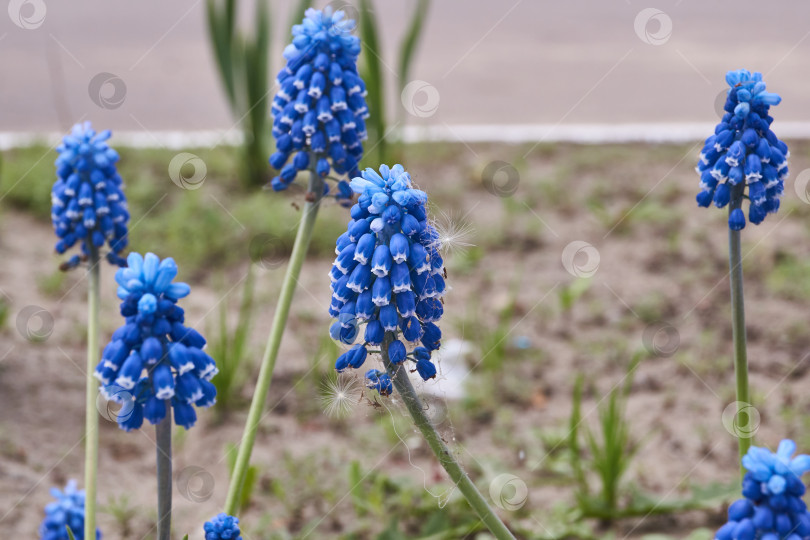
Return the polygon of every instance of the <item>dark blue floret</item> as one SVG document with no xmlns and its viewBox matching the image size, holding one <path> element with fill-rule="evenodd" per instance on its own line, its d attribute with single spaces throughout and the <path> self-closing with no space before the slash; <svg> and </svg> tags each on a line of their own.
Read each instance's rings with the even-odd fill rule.
<svg viewBox="0 0 810 540">
<path fill-rule="evenodd" d="M 745 214 L 740 207 L 743 198 L 749 197 L 748 220 L 755 224 L 761 223 L 767 215 L 778 211 L 785 180 L 788 176 L 787 157 L 789 153 L 786 144 L 778 139 L 770 127 L 773 119 L 769 114 L 770 106 L 778 105 L 781 99 L 778 95 L 767 91 L 760 73 L 751 73 L 747 69 L 727 72 L 726 80 L 730 87 L 724 108 L 725 114 L 715 129 L 715 133 L 706 139 L 697 168 L 700 178 L 700 191 L 696 198 L 698 206 L 707 207 L 712 203 L 720 209 L 731 203 L 734 209 L 729 216 L 729 227 L 733 230 L 741 230 L 746 224 Z"/>
<path fill-rule="evenodd" d="M 205 540 L 242 540 L 241 533 L 239 526 L 239 518 L 221 513 L 209 521 L 204 524 Z"/>
<path fill-rule="evenodd" d="M 367 382 L 367 387 L 371 388 L 377 391 L 380 395 L 385 396 L 390 395 L 393 391 L 393 385 L 389 375 L 387 373 L 374 369 L 372 369 L 366 372 L 365 378 Z"/>
<path fill-rule="evenodd" d="M 409 175 L 400 164 L 390 168 L 383 164 L 378 172 L 368 168 L 350 182 L 350 186 L 359 196 L 357 203 L 351 208 L 351 220 L 336 244 L 336 258 L 330 273 L 332 293 L 329 314 L 338 320 L 329 328 L 332 338 L 346 344 L 354 344 L 358 335 L 363 335 L 364 343 L 355 345 L 336 360 L 336 369 L 341 372 L 349 368 L 359 368 L 366 359 L 367 347 L 382 347 L 386 331 L 395 334 L 386 351 L 391 362 L 396 366 L 408 360 L 413 362 L 414 370 L 425 380 L 436 377 L 437 370 L 431 359 L 432 352 L 440 347 L 441 331 L 435 323 L 443 314 L 442 297 L 445 291 L 443 260 L 439 252 L 439 237 L 434 227 L 428 223 L 425 208 L 427 195 L 413 186 Z M 378 390 L 387 388 L 375 369 L 367 372 L 367 385 Z M 366 325 L 362 334 L 357 330 L 362 323 Z"/>
<path fill-rule="evenodd" d="M 63 254 L 77 243 L 84 257 L 90 255 L 90 247 L 101 248 L 107 243 L 110 251 L 105 255 L 109 263 L 124 267 L 125 261 L 121 254 L 128 244 L 127 227 L 129 216 L 122 182 L 115 165 L 119 158 L 117 152 L 108 146 L 107 141 L 111 135 L 110 131 L 96 133 L 88 122 L 74 126 L 71 132 L 57 148 L 59 155 L 55 162 L 57 177 L 51 192 L 52 208 L 51 217 L 54 230 L 58 238 L 55 249 L 59 254 Z M 61 265 L 62 270 L 68 270 L 79 266 L 80 258 L 77 254 Z"/>
<path fill-rule="evenodd" d="M 162 261 L 154 254 L 148 252 L 144 258 L 139 253 L 130 253 L 127 259 L 128 267 L 117 270 L 118 296 L 122 301 L 120 311 L 126 323 L 113 333 L 111 341 L 105 348 L 94 375 L 103 385 L 101 390 L 108 399 L 123 404 L 118 416 L 119 427 L 127 431 L 140 428 L 144 419 L 155 425 L 167 416 L 166 400 L 170 400 L 175 423 L 187 429 L 194 425 L 196 418 L 194 407 L 209 407 L 215 403 L 216 388 L 209 380 L 218 372 L 215 361 L 203 350 L 207 341 L 195 330 L 184 326 L 184 311 L 175 302 L 189 294 L 191 288 L 185 283 L 172 283 L 178 271 L 173 259 L 167 258 Z"/>
<path fill-rule="evenodd" d="M 742 493 L 745 498 L 732 503 L 728 510 L 728 522 L 719 529 L 715 536 L 715 540 L 805 540 L 810 538 L 810 514 L 801 498 L 806 489 L 799 478 L 810 469 L 810 456 L 804 455 L 792 457 L 797 447 L 792 440 L 783 440 L 775 453 L 763 448 L 751 447 L 741 462 L 748 472 L 744 475 Z"/>
<path fill-rule="evenodd" d="M 359 175 L 358 164 L 363 154 L 362 142 L 367 136 L 364 119 L 368 117 L 368 108 L 365 101 L 366 88 L 357 71 L 357 60 L 360 50 L 359 38 L 351 34 L 356 22 L 346 18 L 343 11 L 333 11 L 328 5 L 324 10 L 308 9 L 301 24 L 292 27 L 293 40 L 283 52 L 287 63 L 277 77 L 279 89 L 271 104 L 274 117 L 272 133 L 276 140 L 276 152 L 270 156 L 270 164 L 280 172 L 270 183 L 275 191 L 285 190 L 295 179 L 298 172 L 314 166 L 317 174 L 326 177 L 332 169 L 339 175 Z M 345 181 L 339 180 L 334 196 L 345 204 L 352 198 L 352 192 Z"/>
</svg>

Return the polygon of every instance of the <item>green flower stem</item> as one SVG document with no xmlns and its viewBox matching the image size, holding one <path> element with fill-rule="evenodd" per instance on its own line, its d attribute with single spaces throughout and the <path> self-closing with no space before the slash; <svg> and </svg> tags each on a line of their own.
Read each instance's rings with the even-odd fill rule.
<svg viewBox="0 0 810 540">
<path fill-rule="evenodd" d="M 261 417 L 263 413 L 279 349 L 304 260 L 309 247 L 324 188 L 324 179 L 311 169 L 307 199 L 299 225 L 290 259 L 279 296 L 271 330 L 262 359 L 259 375 L 234 469 L 232 473 L 224 510 L 226 514 L 233 515 L 237 513 L 240 497 Z M 313 168 L 318 159 L 313 157 Z"/>
<path fill-rule="evenodd" d="M 155 426 L 156 438 L 157 489 L 158 520 L 157 525 L 157 540 L 170 540 L 171 526 L 172 496 L 172 450 L 171 446 L 172 428 L 172 415 L 171 400 L 165 400 L 167 416 Z"/>
<path fill-rule="evenodd" d="M 407 373 L 407 369 L 402 365 L 396 366 L 391 363 L 388 354 L 388 347 L 395 338 L 394 332 L 386 332 L 381 349 L 381 355 L 387 371 L 404 402 L 415 424 L 420 430 L 442 466 L 468 502 L 493 535 L 499 540 L 508 539 L 514 540 L 514 536 L 489 505 L 475 485 L 448 448 L 426 414 L 424 406 L 419 399 Z"/>
<path fill-rule="evenodd" d="M 750 422 L 749 413 L 750 401 L 749 392 L 744 305 L 741 247 L 741 235 L 740 231 L 729 230 L 729 253 L 732 323 L 734 350 L 734 366 L 736 382 L 736 396 L 737 406 L 736 423 L 746 427 Z M 738 439 L 740 459 L 746 454 L 751 445 L 751 438 L 754 434 L 747 431 L 736 433 Z M 736 197 L 736 203 L 730 204 L 730 211 L 740 207 L 742 200 Z"/>
<path fill-rule="evenodd" d="M 96 403 L 98 394 L 98 381 L 94 378 L 93 374 L 99 361 L 99 315 L 100 293 L 100 268 L 98 248 L 92 244 L 92 239 L 88 238 L 87 243 L 89 247 L 88 298 L 87 355 L 86 374 L 85 473 L 84 485 L 85 493 L 85 507 L 84 538 L 95 538 L 96 532 L 97 467 L 98 461 L 98 438 L 99 423 Z"/>
</svg>

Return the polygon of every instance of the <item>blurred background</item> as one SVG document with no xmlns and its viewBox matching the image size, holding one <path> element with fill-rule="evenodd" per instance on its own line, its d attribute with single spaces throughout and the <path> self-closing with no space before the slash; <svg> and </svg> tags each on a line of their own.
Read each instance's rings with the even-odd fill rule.
<svg viewBox="0 0 810 540">
<path fill-rule="evenodd" d="M 709 539 L 725 519 L 725 506 L 738 496 L 736 434 L 743 430 L 771 449 L 785 436 L 810 451 L 807 306 L 810 301 L 810 118 L 810 3 L 794 0 L 770 4 L 751 1 L 621 1 L 340 0 L 329 3 L 359 21 L 361 72 L 369 88 L 369 138 L 362 166 L 401 162 L 431 198 L 431 216 L 442 235 L 449 278 L 438 379 L 418 386 L 436 424 L 483 491 L 521 538 Z M 309 1 L 233 2 L 235 18 L 225 16 L 229 0 L 159 2 L 12 0 L 0 15 L 0 409 L 0 528 L 6 536 L 34 538 L 51 487 L 82 476 L 85 275 L 60 272 L 48 215 L 59 136 L 80 120 L 112 131 L 131 211 L 131 249 L 174 257 L 193 292 L 184 305 L 189 322 L 205 334 L 220 368 L 217 405 L 192 430 L 175 432 L 175 524 L 177 537 L 201 538 L 201 524 L 221 509 L 227 485 L 230 452 L 241 434 L 260 356 L 300 214 L 301 184 L 277 195 L 260 189 L 272 176 L 269 106 L 292 21 L 299 21 Z M 341 348 L 328 338 L 328 272 L 336 239 L 348 220 L 345 208 L 325 202 L 292 311 L 242 503 L 244 539 L 485 539 L 483 529 L 413 430 L 400 401 L 371 396 L 358 377 L 336 377 L 332 365 Z M 695 208 L 697 154 L 721 114 L 727 70 L 758 70 L 783 102 L 772 110 L 774 131 L 791 146 L 791 175 L 779 213 L 743 231 L 743 251 L 754 408 L 744 420 L 734 417 L 725 212 Z M 99 489 L 104 538 L 149 539 L 155 535 L 153 430 L 123 433 L 106 403 L 98 404 L 102 419 Z M 103 269 L 102 341 L 120 325 L 112 268 Z"/>
<path fill-rule="evenodd" d="M 773 9 L 752 0 L 710 2 L 666 1 L 653 6 L 635 1 L 582 1 L 558 3 L 530 0 L 498 2 L 448 0 L 430 3 L 409 78 L 429 83 L 438 94 L 438 105 L 425 109 L 426 117 L 405 116 L 407 123 L 446 124 L 538 124 L 673 122 L 710 122 L 714 97 L 725 88 L 724 73 L 734 67 L 764 72 L 768 85 L 785 98 L 779 112 L 791 121 L 809 121 L 810 82 L 801 76 L 809 47 L 807 23 L 810 6 L 799 0 L 786 0 Z M 25 31 L 5 16 L 0 23 L 3 79 L 0 86 L 5 105 L 0 122 L 0 130 L 22 132 L 62 131 L 84 116 L 114 129 L 136 131 L 229 130 L 233 125 L 206 33 L 206 3 L 200 0 L 180 0 L 169 4 L 147 1 L 130 4 L 118 2 L 45 3 L 41 21 L 35 13 L 36 2 L 23 3 L 20 10 L 37 28 Z M 386 97 L 387 112 L 393 115 L 403 107 L 395 89 L 399 47 L 417 2 L 377 2 L 372 6 L 378 25 L 380 62 L 390 91 Z M 271 8 L 271 78 L 281 66 L 280 50 L 289 40 L 288 24 L 297 2 L 273 2 Z M 253 1 L 242 1 L 239 10 L 240 23 L 250 32 L 254 13 Z M 99 73 L 111 73 L 102 84 L 90 84 Z M 338 9 L 348 2 L 331 2 Z"/>
</svg>

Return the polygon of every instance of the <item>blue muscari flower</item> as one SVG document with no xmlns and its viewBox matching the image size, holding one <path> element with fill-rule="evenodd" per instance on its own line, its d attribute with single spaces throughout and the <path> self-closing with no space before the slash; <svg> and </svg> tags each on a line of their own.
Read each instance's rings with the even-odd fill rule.
<svg viewBox="0 0 810 540">
<path fill-rule="evenodd" d="M 378 172 L 368 168 L 350 182 L 350 186 L 359 196 L 357 203 L 351 208 L 351 220 L 336 244 L 337 257 L 330 272 L 332 296 L 329 313 L 338 320 L 330 327 L 330 335 L 345 344 L 352 345 L 360 335 L 363 341 L 355 345 L 336 360 L 336 369 L 340 372 L 349 368 L 360 368 L 365 362 L 369 346 L 381 346 L 386 331 L 395 333 L 387 351 L 390 361 L 397 366 L 409 359 L 418 373 L 425 381 L 436 376 L 436 367 L 431 361 L 432 352 L 440 347 L 441 332 L 436 323 L 443 314 L 442 297 L 445 291 L 443 260 L 439 252 L 438 232 L 428 222 L 426 212 L 427 193 L 413 187 L 410 176 L 400 164 L 390 168 L 383 164 Z M 383 394 L 390 393 L 390 380 L 372 368 L 366 375 L 367 385 Z M 405 342 L 415 345 L 409 353 Z M 365 324 L 365 331 L 360 331 L 361 324 Z"/>
<path fill-rule="evenodd" d="M 242 540 L 239 524 L 239 519 L 221 512 L 220 514 L 204 524 L 205 540 Z"/>
<path fill-rule="evenodd" d="M 119 427 L 127 431 L 140 428 L 145 417 L 151 424 L 158 424 L 167 414 L 166 400 L 170 400 L 175 423 L 187 429 L 194 425 L 196 418 L 194 407 L 209 407 L 215 403 L 216 388 L 209 380 L 218 372 L 214 360 L 203 350 L 206 340 L 195 330 L 184 326 L 184 311 L 176 302 L 190 293 L 190 287 L 184 283 L 171 283 L 177 274 L 177 267 L 173 259 L 167 258 L 162 261 L 154 254 L 148 253 L 143 257 L 137 253 L 130 253 L 127 259 L 128 267 L 117 270 L 115 278 L 118 285 L 118 297 L 122 300 L 120 311 L 126 322 L 113 333 L 111 341 L 105 348 L 94 374 L 103 384 L 102 391 L 108 399 L 123 404 L 118 416 Z"/>
<path fill-rule="evenodd" d="M 343 11 L 334 11 L 328 6 L 322 11 L 309 8 L 301 25 L 292 26 L 293 41 L 282 53 L 287 62 L 276 78 L 280 89 L 271 103 L 274 120 L 272 133 L 276 141 L 276 151 L 270 158 L 270 163 L 280 174 L 271 180 L 271 187 L 277 191 L 286 189 L 300 171 L 313 166 L 319 175 L 326 176 L 332 168 L 340 175 L 358 176 L 359 172 L 357 166 L 363 154 L 362 142 L 367 136 L 364 118 L 368 118 L 368 108 L 365 101 L 366 88 L 357 71 L 357 59 L 360 49 L 359 38 L 350 34 L 355 25 L 354 21 L 346 18 Z M 347 182 L 340 180 L 338 184 L 336 198 L 346 203 L 353 196 Z"/>
<path fill-rule="evenodd" d="M 744 475 L 742 490 L 743 498 L 731 504 L 728 510 L 728 522 L 719 529 L 715 536 L 715 540 L 800 540 L 810 537 L 810 515 L 802 498 L 806 488 L 799 477 L 810 470 L 810 455 L 793 456 L 797 445 L 791 440 L 782 440 L 775 454 L 766 448 L 751 447 L 741 462 L 748 472 Z"/>
<path fill-rule="evenodd" d="M 85 500 L 85 490 L 76 490 L 76 481 L 70 480 L 62 491 L 56 488 L 51 488 L 50 493 L 56 501 L 48 504 L 45 508 L 45 517 L 39 528 L 39 535 L 42 540 L 68 540 L 67 526 L 69 527 L 76 540 L 84 540 Z M 101 533 L 97 528 L 96 533 L 96 540 L 101 539 Z"/>
<path fill-rule="evenodd" d="M 732 202 L 737 204 L 746 194 L 749 198 L 748 219 L 755 224 L 760 224 L 768 213 L 775 213 L 779 208 L 785 180 L 788 175 L 787 159 L 789 155 L 788 146 L 769 129 L 773 119 L 769 114 L 770 106 L 779 104 L 781 99 L 779 95 L 767 91 L 761 73 L 738 70 L 726 73 L 726 80 L 730 87 L 724 108 L 725 113 L 714 134 L 706 139 L 697 168 L 700 178 L 700 191 L 696 198 L 699 206 L 708 207 L 712 203 L 721 208 Z M 747 221 L 741 208 L 736 208 L 729 215 L 729 227 L 733 230 L 741 230 Z"/>
<path fill-rule="evenodd" d="M 57 147 L 59 155 L 55 162 L 57 179 L 52 188 L 52 208 L 51 217 L 54 230 L 58 238 L 55 248 L 60 255 L 78 243 L 83 256 L 89 255 L 89 241 L 99 249 L 108 243 L 110 250 L 106 257 L 111 264 L 125 266 L 125 260 L 120 254 L 128 245 L 127 228 L 129 217 L 126 199 L 122 190 L 122 182 L 115 165 L 119 158 L 117 152 L 108 146 L 107 141 L 112 133 L 108 130 L 97 134 L 91 127 L 90 122 L 74 125 L 70 135 L 65 136 L 61 145 Z M 78 266 L 81 258 L 75 254 L 61 266 L 65 270 Z"/>
<path fill-rule="evenodd" d="M 393 385 L 389 375 L 385 372 L 373 369 L 367 371 L 365 378 L 367 387 L 376 390 L 381 395 L 385 396 L 390 395 L 393 391 Z"/>
</svg>

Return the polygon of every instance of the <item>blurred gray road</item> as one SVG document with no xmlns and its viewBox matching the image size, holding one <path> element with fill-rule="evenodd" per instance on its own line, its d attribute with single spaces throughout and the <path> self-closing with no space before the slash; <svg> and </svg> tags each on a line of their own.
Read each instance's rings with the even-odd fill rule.
<svg viewBox="0 0 810 540">
<path fill-rule="evenodd" d="M 411 124 L 544 124 L 714 121 L 714 100 L 725 86 L 723 75 L 727 69 L 742 67 L 765 72 L 769 89 L 783 95 L 777 119 L 810 122 L 810 3 L 799 0 L 772 2 L 741 0 L 659 2 L 653 5 L 633 0 L 542 1 L 538 0 L 434 0 L 413 73 L 415 94 L 403 107 L 393 74 L 389 78 L 389 109 Z M 89 1 L 11 0 L 0 14 L 0 131 L 60 131 L 79 118 L 121 130 L 143 131 L 229 129 L 233 124 L 221 92 L 206 37 L 203 0 Z M 397 44 L 414 1 L 376 0 L 383 39 L 381 55 L 393 68 Z M 275 56 L 288 40 L 288 2 L 273 2 Z M 242 15 L 246 20 L 252 8 L 244 5 Z"/>
</svg>

